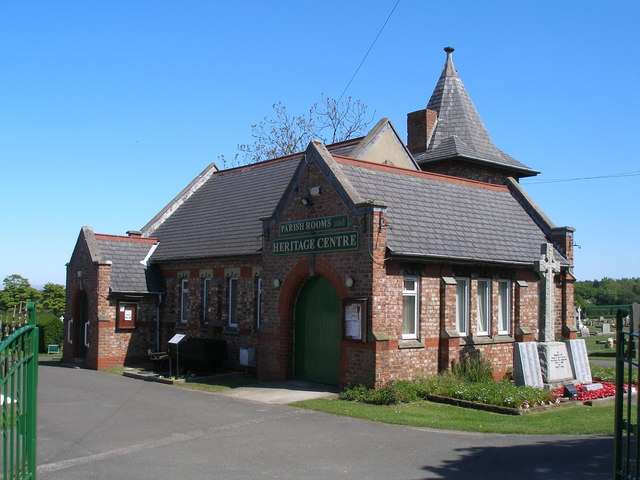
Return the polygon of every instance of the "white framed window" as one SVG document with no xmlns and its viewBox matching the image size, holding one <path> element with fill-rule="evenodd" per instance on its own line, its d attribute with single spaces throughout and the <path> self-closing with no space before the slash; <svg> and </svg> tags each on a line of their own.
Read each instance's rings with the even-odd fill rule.
<svg viewBox="0 0 640 480">
<path fill-rule="evenodd" d="M 256 329 L 259 329 L 261 325 L 261 316 L 262 294 L 262 277 L 256 277 L 255 282 L 255 323 Z"/>
<path fill-rule="evenodd" d="M 477 282 L 477 290 L 476 294 L 477 306 L 476 316 L 477 324 L 477 333 L 480 335 L 488 335 L 491 323 L 491 284 L 490 280 L 480 279 Z"/>
<path fill-rule="evenodd" d="M 228 281 L 228 326 L 233 327 L 237 327 L 237 300 L 238 278 L 230 277 Z"/>
<path fill-rule="evenodd" d="M 498 280 L 498 294 L 497 298 L 498 306 L 498 333 L 505 335 L 510 334 L 510 323 L 511 297 L 510 299 L 511 283 L 509 280 Z"/>
<path fill-rule="evenodd" d="M 402 335 L 402 339 L 418 339 L 419 302 L 419 281 L 417 277 L 403 277 L 403 312 Z"/>
<path fill-rule="evenodd" d="M 180 283 L 180 323 L 186 323 L 188 318 L 188 279 L 182 279 Z"/>
<path fill-rule="evenodd" d="M 467 336 L 469 333 L 469 278 L 456 278 L 457 285 L 456 290 L 456 328 L 461 336 Z"/>
<path fill-rule="evenodd" d="M 208 324 L 210 320 L 210 305 L 211 297 L 210 293 L 211 283 L 211 278 L 203 278 L 203 285 L 201 306 L 202 324 Z"/>
</svg>

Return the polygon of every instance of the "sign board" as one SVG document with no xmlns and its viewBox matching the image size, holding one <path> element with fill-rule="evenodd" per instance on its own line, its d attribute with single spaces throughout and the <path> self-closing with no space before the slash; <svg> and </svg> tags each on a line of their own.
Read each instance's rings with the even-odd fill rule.
<svg viewBox="0 0 640 480">
<path fill-rule="evenodd" d="M 274 255 L 291 255 L 309 253 L 314 253 L 355 250 L 359 249 L 359 235 L 357 231 L 350 231 L 330 234 L 274 240 L 272 244 L 272 250 Z"/>
<path fill-rule="evenodd" d="M 185 337 L 185 335 L 183 334 L 176 334 L 167 342 L 170 344 L 174 344 L 176 345 L 182 341 Z"/>
<path fill-rule="evenodd" d="M 323 231 L 348 228 L 349 224 L 349 220 L 347 215 L 341 215 L 337 216 L 334 216 L 310 219 L 280 223 L 279 230 L 280 235 L 290 235 L 312 233 Z"/>
<path fill-rule="evenodd" d="M 365 338 L 364 331 L 364 327 L 366 323 L 366 299 L 346 299 L 344 305 L 344 337 L 348 339 L 357 340 L 362 340 Z"/>
</svg>

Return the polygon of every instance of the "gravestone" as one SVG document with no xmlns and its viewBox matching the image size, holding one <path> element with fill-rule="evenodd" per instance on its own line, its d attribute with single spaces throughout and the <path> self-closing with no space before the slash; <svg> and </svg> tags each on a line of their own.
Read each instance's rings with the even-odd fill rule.
<svg viewBox="0 0 640 480">
<path fill-rule="evenodd" d="M 610 323 L 603 323 L 601 327 L 601 329 L 603 334 L 607 334 L 611 333 L 611 327 Z"/>
<path fill-rule="evenodd" d="M 575 313 L 576 325 L 577 325 L 579 329 L 583 327 L 583 324 L 581 316 L 581 308 L 579 305 L 577 308 L 576 306 Z"/>
<path fill-rule="evenodd" d="M 584 326 L 583 325 L 580 329 L 581 338 L 582 337 L 589 337 L 590 335 L 590 331 L 588 327 Z"/>
<path fill-rule="evenodd" d="M 574 377 L 579 383 L 590 383 L 593 381 L 585 342 L 584 339 L 573 339 L 566 342 L 568 354 Z"/>
<path fill-rule="evenodd" d="M 539 356 L 536 342 L 519 342 L 515 343 L 514 354 L 514 382 L 516 386 L 527 386 L 539 388 L 543 388 L 543 382 Z"/>
<path fill-rule="evenodd" d="M 540 361 L 540 368 L 545 388 L 557 388 L 572 383 L 574 379 L 566 344 L 561 342 L 546 342 L 537 344 L 538 353 Z"/>
</svg>

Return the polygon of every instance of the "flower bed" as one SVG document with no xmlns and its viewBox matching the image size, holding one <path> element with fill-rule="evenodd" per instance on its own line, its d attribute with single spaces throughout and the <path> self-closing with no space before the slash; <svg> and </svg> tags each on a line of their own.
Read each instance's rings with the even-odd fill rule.
<svg viewBox="0 0 640 480">
<path fill-rule="evenodd" d="M 616 392 L 616 388 L 614 384 L 609 382 L 599 382 L 602 386 L 602 388 L 594 390 L 589 390 L 588 386 L 594 384 L 580 384 L 575 386 L 577 393 L 576 401 L 584 402 L 606 398 L 615 397 Z M 553 390 L 553 394 L 557 397 L 563 397 L 563 387 Z M 624 394 L 629 391 L 628 385 L 624 384 Z M 637 387 L 632 386 L 632 391 L 637 392 Z"/>
<path fill-rule="evenodd" d="M 527 409 L 538 406 L 555 404 L 557 400 L 552 392 L 528 387 L 517 387 L 511 382 L 496 382 L 492 381 L 476 382 L 468 382 L 452 376 L 439 376 L 430 378 L 426 378 L 413 382 L 406 381 L 392 382 L 379 389 L 371 389 L 361 386 L 352 387 L 341 393 L 340 399 L 382 405 L 389 405 L 436 398 L 461 401 L 459 405 L 467 401 L 467 406 L 474 405 L 487 405 L 509 409 Z"/>
</svg>

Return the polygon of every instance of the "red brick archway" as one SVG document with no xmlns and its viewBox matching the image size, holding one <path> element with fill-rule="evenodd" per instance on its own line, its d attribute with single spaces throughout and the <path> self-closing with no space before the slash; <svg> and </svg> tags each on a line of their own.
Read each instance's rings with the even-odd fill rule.
<svg viewBox="0 0 640 480">
<path fill-rule="evenodd" d="M 323 276 L 332 284 L 340 301 L 342 301 L 347 295 L 347 289 L 342 278 L 331 264 L 321 259 L 316 258 L 309 262 L 309 258 L 305 258 L 299 262 L 292 268 L 281 286 L 278 304 L 278 315 L 280 319 L 281 333 L 286 337 L 282 339 L 282 345 L 285 351 L 286 366 L 285 367 L 287 378 L 291 378 L 293 374 L 293 320 L 296 298 L 301 288 L 308 279 L 314 276 Z"/>
</svg>

